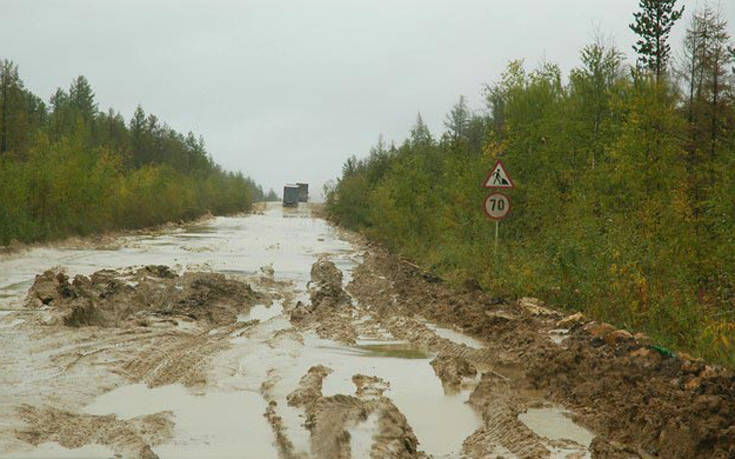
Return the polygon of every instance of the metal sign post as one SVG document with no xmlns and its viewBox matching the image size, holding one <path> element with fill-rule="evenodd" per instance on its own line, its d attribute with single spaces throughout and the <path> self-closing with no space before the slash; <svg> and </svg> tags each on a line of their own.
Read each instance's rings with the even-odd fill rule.
<svg viewBox="0 0 735 459">
<path fill-rule="evenodd" d="M 506 195 L 498 191 L 494 191 L 485 198 L 483 207 L 486 215 L 488 218 L 495 221 L 495 229 L 494 252 L 496 259 L 498 254 L 499 226 L 499 222 L 506 217 L 510 210 L 510 198 Z M 497 161 L 483 183 L 483 187 L 491 189 L 496 188 L 513 189 L 515 185 L 500 160 Z"/>
<path fill-rule="evenodd" d="M 495 233 L 494 250 L 494 254 L 497 259 L 498 246 L 499 230 L 499 220 L 495 220 Z"/>
</svg>

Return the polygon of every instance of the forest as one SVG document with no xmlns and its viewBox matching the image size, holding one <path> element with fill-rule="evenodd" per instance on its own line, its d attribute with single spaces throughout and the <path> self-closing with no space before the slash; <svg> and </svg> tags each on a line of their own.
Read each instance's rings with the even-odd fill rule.
<svg viewBox="0 0 735 459">
<path fill-rule="evenodd" d="M 380 139 L 365 158 L 350 157 L 343 167 L 341 177 L 325 189 L 329 216 L 340 224 L 359 230 L 459 287 L 484 289 L 501 298 L 536 296 L 557 307 L 581 311 L 591 317 L 633 331 L 645 331 L 663 348 L 681 350 L 730 366 L 735 366 L 735 67 L 735 50 L 725 17 L 709 4 L 694 11 L 688 24 L 681 21 L 683 7 L 674 0 L 642 0 L 629 26 L 636 35 L 635 62 L 627 62 L 623 51 L 602 37 L 581 48 L 578 65 L 565 75 L 552 61 L 530 68 L 520 59 L 508 63 L 505 71 L 484 89 L 485 109 L 471 112 L 462 96 L 446 117 L 444 133 L 431 133 L 419 115 L 405 141 L 395 146 Z M 501 158 L 516 186 L 507 192 L 513 205 L 508 217 L 500 223 L 498 251 L 494 253 L 494 225 L 483 213 L 483 181 L 496 160 Z M 684 42 L 671 46 L 670 33 L 673 27 L 686 27 Z"/>
<path fill-rule="evenodd" d="M 140 228 L 167 222 L 192 219 L 208 213 L 225 214 L 249 210 L 253 201 L 262 199 L 263 191 L 253 180 L 240 174 L 225 171 L 212 160 L 205 147 L 204 140 L 190 132 L 186 135 L 177 132 L 152 114 L 146 114 L 139 105 L 128 122 L 115 110 L 100 111 L 92 88 L 84 76 L 76 77 L 67 90 L 57 89 L 48 103 L 25 88 L 16 64 L 0 58 L 0 246 L 16 241 L 28 242 L 121 229 Z"/>
</svg>

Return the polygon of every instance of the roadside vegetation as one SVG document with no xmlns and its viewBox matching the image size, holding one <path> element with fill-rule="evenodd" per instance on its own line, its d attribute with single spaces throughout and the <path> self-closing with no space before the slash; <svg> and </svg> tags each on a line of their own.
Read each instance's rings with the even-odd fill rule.
<svg viewBox="0 0 735 459">
<path fill-rule="evenodd" d="M 182 135 L 139 107 L 129 122 L 112 109 L 106 112 L 99 111 L 92 88 L 83 76 L 76 78 L 67 91 L 58 88 L 48 104 L 24 87 L 16 65 L 7 60 L 0 60 L 0 246 L 14 241 L 29 242 L 124 228 L 137 228 L 201 216 L 206 213 L 223 214 L 249 210 L 252 202 L 262 198 L 262 189 L 249 178 L 222 170 L 207 153 L 203 140 L 190 133 Z"/>
<path fill-rule="evenodd" d="M 564 76 L 556 64 L 546 62 L 531 70 L 521 60 L 510 62 L 502 75 L 485 89 L 486 110 L 476 113 L 469 110 L 462 96 L 446 118 L 444 133 L 432 134 L 419 116 L 407 139 L 399 146 L 379 142 L 364 159 L 351 158 L 344 164 L 342 176 L 327 192 L 326 210 L 339 224 L 358 229 L 458 285 L 478 285 L 502 297 L 536 296 L 553 303 L 632 330 L 645 330 L 662 345 L 683 350 L 735 367 L 735 104 L 735 50 L 725 19 L 709 5 L 697 10 L 687 28 L 685 41 L 673 50 L 667 37 L 682 13 L 674 0 L 642 0 L 631 27 L 640 39 L 634 46 L 638 59 L 634 64 L 626 64 L 623 53 L 601 38 L 581 49 L 579 65 Z M 483 214 L 483 180 L 498 157 L 502 159 L 517 188 L 509 191 L 512 212 L 501 224 L 497 257 L 493 253 L 494 225 Z"/>
</svg>

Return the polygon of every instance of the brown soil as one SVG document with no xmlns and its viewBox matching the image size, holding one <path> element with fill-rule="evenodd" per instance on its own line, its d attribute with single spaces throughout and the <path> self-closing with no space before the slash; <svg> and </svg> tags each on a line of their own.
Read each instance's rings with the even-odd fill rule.
<svg viewBox="0 0 735 459">
<path fill-rule="evenodd" d="M 229 279 L 222 274 L 199 272 L 186 272 L 181 277 L 165 266 L 147 266 L 132 272 L 126 273 L 109 270 L 98 271 L 90 276 L 76 275 L 72 281 L 61 271 L 49 271 L 37 276 L 28 294 L 26 302 L 27 307 L 36 308 L 48 306 L 56 313 L 63 324 L 72 327 L 90 326 L 111 327 L 121 326 L 126 321 L 143 318 L 147 315 L 168 316 L 185 316 L 197 321 L 205 321 L 213 325 L 234 322 L 237 314 L 246 311 L 257 301 L 264 299 L 243 282 Z"/>
<path fill-rule="evenodd" d="M 290 312 L 291 322 L 300 329 L 314 328 L 320 337 L 332 339 L 342 343 L 355 344 L 357 333 L 352 324 L 352 307 L 349 296 L 342 288 L 343 273 L 330 261 L 325 258 L 321 258 L 311 267 L 311 280 L 308 287 L 310 299 L 310 305 L 299 303 Z"/>
<path fill-rule="evenodd" d="M 441 379 L 445 392 L 449 393 L 458 391 L 464 378 L 471 378 L 477 376 L 477 371 L 475 367 L 464 358 L 444 353 L 440 353 L 437 357 L 430 362 L 433 369 L 437 376 Z"/>
<path fill-rule="evenodd" d="M 735 379 L 732 372 L 692 360 L 686 356 L 669 357 L 650 346 L 647 337 L 616 330 L 606 325 L 592 324 L 578 313 L 567 318 L 530 297 L 508 304 L 475 289 L 455 290 L 377 247 L 371 247 L 363 264 L 356 269 L 348 290 L 386 328 L 398 337 L 421 344 L 441 354 L 433 365 L 444 382 L 456 383 L 454 375 L 462 373 L 452 362 L 461 357 L 484 374 L 470 401 L 483 415 L 485 426 L 465 441 L 465 453 L 478 458 L 488 453 L 487 445 L 498 444 L 523 457 L 543 457 L 548 454 L 532 433 L 517 421 L 517 414 L 535 400 L 547 400 L 561 404 L 577 413 L 575 420 L 599 434 L 591 450 L 600 457 L 632 456 L 687 457 L 735 457 Z M 458 327 L 465 333 L 486 343 L 487 349 L 477 351 L 442 339 L 428 332 L 415 318 L 419 315 L 441 325 Z M 551 342 L 549 331 L 565 327 L 572 330 L 561 346 Z M 504 384 L 514 387 L 514 396 L 498 395 L 505 393 Z"/>
<path fill-rule="evenodd" d="M 322 381 L 332 370 L 323 366 L 317 366 L 309 369 L 306 375 L 302 377 L 297 388 L 288 396 L 289 404 L 304 407 L 306 415 L 306 426 L 311 432 L 313 456 L 323 458 L 351 458 L 349 428 L 367 420 L 373 414 L 378 416 L 378 428 L 373 437 L 371 457 L 416 458 L 425 456 L 417 450 L 418 442 L 405 417 L 388 398 L 382 396 L 386 383 L 379 378 L 356 374 L 353 379 L 357 387 L 357 396 L 340 394 L 324 398 L 321 392 Z"/>
<path fill-rule="evenodd" d="M 172 436 L 174 424 L 171 420 L 169 411 L 138 417 L 128 420 L 120 420 L 115 415 L 101 416 L 79 414 L 48 407 L 39 408 L 27 405 L 23 405 L 17 408 L 19 416 L 29 425 L 16 433 L 18 438 L 34 445 L 54 441 L 67 448 L 78 448 L 87 444 L 106 444 L 118 454 L 148 459 L 159 457 L 152 451 L 151 447 L 169 440 Z"/>
</svg>

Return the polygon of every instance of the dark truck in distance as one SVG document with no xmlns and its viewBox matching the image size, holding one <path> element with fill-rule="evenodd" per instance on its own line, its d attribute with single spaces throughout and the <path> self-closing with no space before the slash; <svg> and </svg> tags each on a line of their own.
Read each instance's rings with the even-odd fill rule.
<svg viewBox="0 0 735 459">
<path fill-rule="evenodd" d="M 296 183 L 297 188 L 298 186 L 299 194 L 299 202 L 308 202 L 308 184 L 306 183 Z"/>
<path fill-rule="evenodd" d="M 300 191 L 298 185 L 285 185 L 283 191 L 283 202 L 282 200 L 283 207 L 294 207 L 298 206 L 300 195 Z"/>
</svg>

